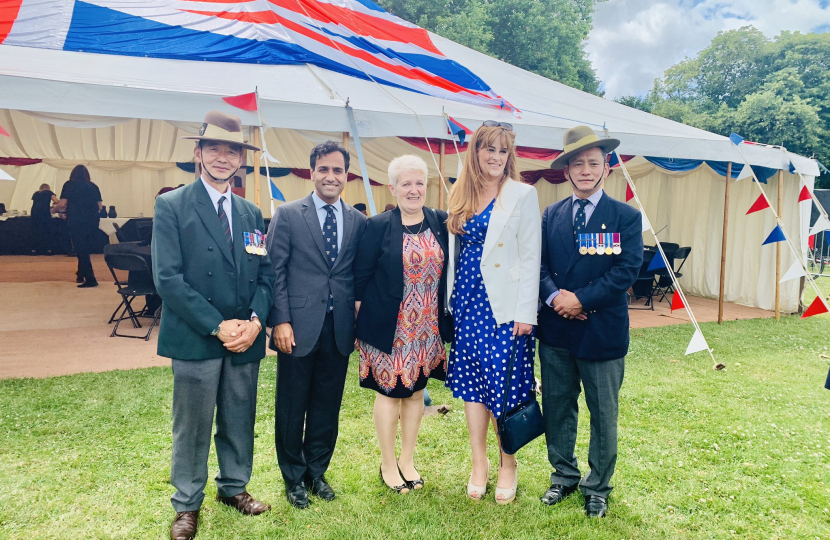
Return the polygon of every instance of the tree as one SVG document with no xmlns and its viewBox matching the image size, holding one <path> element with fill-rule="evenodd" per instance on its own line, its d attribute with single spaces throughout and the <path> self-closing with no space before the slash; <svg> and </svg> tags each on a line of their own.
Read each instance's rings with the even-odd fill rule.
<svg viewBox="0 0 830 540">
<path fill-rule="evenodd" d="M 524 69 L 588 92 L 600 95 L 599 82 L 584 49 L 584 44 L 591 27 L 594 5 L 602 0 L 380 0 L 379 4 L 389 12 L 449 39 Z M 490 82 L 496 87 L 498 82 Z"/>
<path fill-rule="evenodd" d="M 792 152 L 815 157 L 824 163 L 830 162 L 830 151 L 821 143 L 821 135 L 830 131 L 830 34 L 803 34 L 796 32 L 785 32 L 771 40 L 752 26 L 721 33 L 695 58 L 687 58 L 667 70 L 662 78 L 656 80 L 652 91 L 642 105 L 628 96 L 626 103 L 674 120 L 725 135 L 734 131 L 749 140 L 782 145 Z M 817 187 L 830 187 L 830 174 L 817 178 Z"/>
</svg>

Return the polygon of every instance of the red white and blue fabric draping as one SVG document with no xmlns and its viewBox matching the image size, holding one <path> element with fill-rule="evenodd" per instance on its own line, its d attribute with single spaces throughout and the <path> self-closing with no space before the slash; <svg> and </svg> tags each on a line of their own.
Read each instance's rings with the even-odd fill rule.
<svg viewBox="0 0 830 540">
<path fill-rule="evenodd" d="M 514 109 L 478 76 L 460 64 L 446 57 L 433 43 L 427 31 L 390 14 L 370 0 L 5 0 L 0 3 L 0 44 L 105 54 L 201 61 L 232 62 L 277 65 L 313 65 L 359 78 L 432 96 L 468 103 L 510 109 Z"/>
<path fill-rule="evenodd" d="M 683 172 L 692 171 L 698 168 L 704 164 L 708 165 L 714 172 L 721 176 L 726 176 L 729 161 L 710 161 L 687 159 L 659 158 L 653 157 L 645 157 L 649 162 L 665 170 L 675 172 Z M 768 179 L 777 173 L 777 169 L 768 168 L 760 166 L 752 166 L 753 171 L 760 182 L 766 184 Z M 731 178 L 738 178 L 743 168 L 744 164 L 732 162 Z"/>
</svg>

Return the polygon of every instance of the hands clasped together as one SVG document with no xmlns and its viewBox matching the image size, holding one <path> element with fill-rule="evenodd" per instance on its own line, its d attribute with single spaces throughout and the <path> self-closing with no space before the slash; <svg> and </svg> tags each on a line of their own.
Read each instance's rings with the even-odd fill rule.
<svg viewBox="0 0 830 540">
<path fill-rule="evenodd" d="M 559 293 L 553 300 L 553 307 L 557 314 L 567 319 L 587 320 L 587 315 L 583 310 L 582 304 L 574 293 L 560 288 Z"/>
<path fill-rule="evenodd" d="M 235 353 L 241 353 L 246 351 L 254 342 L 262 327 L 261 323 L 256 318 L 249 321 L 234 319 L 222 321 L 219 326 L 219 332 L 216 337 L 220 339 L 228 350 Z"/>
</svg>

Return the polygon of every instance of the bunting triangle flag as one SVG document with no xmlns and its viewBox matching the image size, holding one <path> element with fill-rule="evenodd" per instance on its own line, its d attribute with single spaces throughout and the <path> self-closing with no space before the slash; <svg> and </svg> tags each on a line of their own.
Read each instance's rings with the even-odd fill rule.
<svg viewBox="0 0 830 540">
<path fill-rule="evenodd" d="M 812 199 L 810 192 L 806 186 L 803 186 L 798 198 L 798 203 L 810 200 Z"/>
<path fill-rule="evenodd" d="M 237 108 L 249 111 L 256 111 L 257 107 L 256 92 L 230 97 L 223 97 L 222 100 L 231 105 Z"/>
<path fill-rule="evenodd" d="M 806 272 L 803 266 L 800 261 L 796 260 L 790 268 L 784 275 L 778 283 L 781 283 L 802 277 L 807 276 Z"/>
<path fill-rule="evenodd" d="M 744 165 L 737 178 L 736 181 L 739 181 L 746 178 L 751 178 L 753 175 L 753 171 L 749 164 L 744 164 Z"/>
<path fill-rule="evenodd" d="M 671 312 L 673 312 L 679 309 L 685 309 L 685 304 L 682 299 L 681 295 L 679 293 L 675 292 L 672 297 Z"/>
<path fill-rule="evenodd" d="M 10 135 L 1 125 L 0 128 L 0 135 L 10 137 Z"/>
<path fill-rule="evenodd" d="M 700 330 L 696 330 L 686 350 L 685 355 L 687 355 L 706 350 L 708 350 L 708 345 L 703 335 Z"/>
<path fill-rule="evenodd" d="M 642 233 L 651 229 L 651 225 L 646 215 L 643 211 L 642 216 Z"/>
<path fill-rule="evenodd" d="M 769 203 L 766 197 L 762 193 L 758 198 L 751 207 L 748 211 L 746 215 L 765 209 L 770 207 Z"/>
<path fill-rule="evenodd" d="M 737 134 L 733 132 L 734 133 L 731 133 L 729 137 L 730 139 L 736 146 L 741 144 L 742 143 L 744 139 L 740 136 Z"/>
<path fill-rule="evenodd" d="M 660 252 L 658 251 L 648 266 L 647 271 L 652 271 L 668 267 L 667 266 L 665 260 Z"/>
<path fill-rule="evenodd" d="M 779 242 L 787 240 L 782 230 L 778 224 L 776 226 L 763 243 L 762 245 L 766 245 Z"/>
<path fill-rule="evenodd" d="M 270 184 L 271 199 L 285 202 L 286 200 L 284 196 L 274 183 L 272 180 Z"/>
<path fill-rule="evenodd" d="M 453 118 L 448 116 L 448 133 L 454 136 L 458 136 L 459 143 L 463 145 L 467 136 L 474 134 L 471 130 Z"/>
<path fill-rule="evenodd" d="M 811 304 L 809 308 L 805 311 L 801 318 L 806 318 L 824 313 L 828 313 L 828 308 L 821 296 L 817 296 Z"/>
<path fill-rule="evenodd" d="M 11 176 L 1 169 L 0 170 L 0 181 L 15 181 L 15 178 Z"/>
<path fill-rule="evenodd" d="M 830 222 L 823 214 L 819 214 L 819 216 L 815 224 L 811 228 L 808 235 L 814 235 L 821 231 L 830 230 Z"/>
<path fill-rule="evenodd" d="M 627 202 L 634 198 L 634 194 L 629 184 L 627 182 L 626 185 L 626 202 Z"/>
</svg>

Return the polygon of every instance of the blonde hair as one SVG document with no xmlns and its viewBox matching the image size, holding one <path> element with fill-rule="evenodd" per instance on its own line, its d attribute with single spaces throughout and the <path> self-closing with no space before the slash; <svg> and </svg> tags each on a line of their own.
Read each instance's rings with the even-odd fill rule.
<svg viewBox="0 0 830 540">
<path fill-rule="evenodd" d="M 515 148 L 515 134 L 499 126 L 491 127 L 480 126 L 469 141 L 467 156 L 461 174 L 454 184 L 450 195 L 447 225 L 450 232 L 457 235 L 465 233 L 463 226 L 475 213 L 477 208 L 481 202 L 483 184 L 488 175 L 482 169 L 478 155 L 479 150 L 493 145 L 499 139 L 508 152 L 502 183 L 509 178 L 514 179 L 518 177 Z"/>
<path fill-rule="evenodd" d="M 389 164 L 388 171 L 389 184 L 394 187 L 400 175 L 405 172 L 412 171 L 422 172 L 425 182 L 428 177 L 428 170 L 427 165 L 423 159 L 414 155 L 403 155 L 393 159 Z"/>
<path fill-rule="evenodd" d="M 40 185 L 39 191 L 50 190 L 50 185 L 45 183 Z"/>
</svg>

